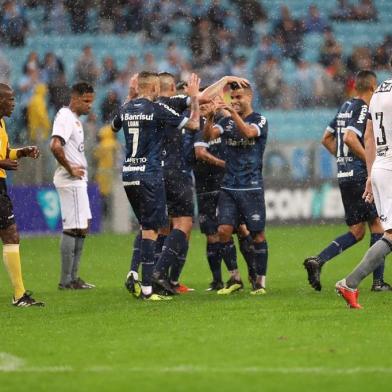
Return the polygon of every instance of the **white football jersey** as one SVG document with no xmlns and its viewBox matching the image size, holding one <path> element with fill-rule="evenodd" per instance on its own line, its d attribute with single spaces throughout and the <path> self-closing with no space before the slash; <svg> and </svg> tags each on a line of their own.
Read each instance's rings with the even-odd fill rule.
<svg viewBox="0 0 392 392">
<path fill-rule="evenodd" d="M 392 78 L 380 84 L 372 96 L 369 107 L 369 112 L 371 117 L 373 128 L 376 147 L 376 156 L 373 167 L 380 168 L 388 170 L 392 170 Z"/>
<path fill-rule="evenodd" d="M 59 187 L 63 186 L 74 185 L 72 186 L 84 185 L 87 180 L 87 162 L 84 151 L 84 133 L 82 123 L 75 113 L 73 113 L 68 107 L 64 107 L 58 111 L 53 124 L 52 136 L 57 136 L 61 138 L 65 144 L 63 146 L 66 159 L 70 162 L 71 165 L 80 166 L 85 167 L 85 174 L 82 180 L 71 176 L 63 166 L 59 165 L 54 174 L 54 184 Z"/>
</svg>

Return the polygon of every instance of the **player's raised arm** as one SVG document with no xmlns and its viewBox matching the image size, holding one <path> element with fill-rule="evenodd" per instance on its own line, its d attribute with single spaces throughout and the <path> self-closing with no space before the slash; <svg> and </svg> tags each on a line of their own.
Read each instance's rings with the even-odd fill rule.
<svg viewBox="0 0 392 392">
<path fill-rule="evenodd" d="M 191 111 L 190 116 L 185 126 L 187 128 L 193 130 L 198 130 L 200 125 L 200 113 L 199 102 L 198 98 L 200 85 L 200 78 L 196 74 L 192 74 L 189 79 L 188 84 L 188 93 L 191 99 L 190 108 Z"/>
<path fill-rule="evenodd" d="M 337 148 L 336 143 L 336 139 L 334 134 L 328 129 L 326 129 L 323 135 L 321 142 L 324 147 L 334 156 L 336 156 Z"/>
<path fill-rule="evenodd" d="M 240 87 L 248 87 L 250 84 L 248 80 L 243 78 L 232 76 L 225 76 L 218 81 L 204 89 L 199 95 L 199 102 L 204 103 L 212 100 L 217 96 L 221 96 L 223 92 L 224 87 L 228 84 L 232 83 L 236 83 Z"/>
</svg>

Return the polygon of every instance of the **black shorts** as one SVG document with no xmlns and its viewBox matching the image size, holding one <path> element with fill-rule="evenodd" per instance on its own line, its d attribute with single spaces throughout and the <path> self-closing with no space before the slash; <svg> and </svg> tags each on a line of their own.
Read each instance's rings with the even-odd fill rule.
<svg viewBox="0 0 392 392">
<path fill-rule="evenodd" d="M 260 232 L 264 231 L 266 218 L 265 202 L 263 189 L 247 190 L 233 190 L 221 189 L 219 196 L 218 207 L 218 221 L 219 225 L 230 225 L 236 228 L 242 223 L 246 224 L 249 231 L 254 232 Z"/>
<path fill-rule="evenodd" d="M 167 226 L 168 222 L 164 183 L 161 177 L 155 178 L 152 176 L 140 176 L 139 178 L 124 183 L 124 187 L 126 194 L 140 225 L 141 225 L 143 230 L 156 230 Z"/>
<path fill-rule="evenodd" d="M 375 204 L 373 203 L 370 204 L 365 202 L 362 196 L 365 189 L 366 181 L 362 181 L 364 182 L 348 183 L 350 182 L 344 183 L 343 182 L 339 184 L 343 204 L 345 212 L 345 220 L 347 225 L 350 226 L 363 222 L 369 222 L 374 220 L 378 215 Z"/>
<path fill-rule="evenodd" d="M 197 194 L 197 199 L 199 214 L 199 219 L 200 229 L 203 234 L 207 235 L 211 235 L 216 234 L 218 230 L 218 226 L 217 209 L 219 197 L 219 191 L 213 191 L 209 192 Z"/>
<path fill-rule="evenodd" d="M 12 202 L 7 193 L 7 188 L 5 179 L 0 179 L 0 230 L 4 230 L 15 223 L 13 208 Z"/>
<path fill-rule="evenodd" d="M 193 185 L 191 176 L 187 173 L 180 171 L 165 173 L 164 179 L 165 183 L 166 198 L 168 213 L 169 217 L 177 217 L 188 216 L 193 217 L 194 213 Z"/>
</svg>

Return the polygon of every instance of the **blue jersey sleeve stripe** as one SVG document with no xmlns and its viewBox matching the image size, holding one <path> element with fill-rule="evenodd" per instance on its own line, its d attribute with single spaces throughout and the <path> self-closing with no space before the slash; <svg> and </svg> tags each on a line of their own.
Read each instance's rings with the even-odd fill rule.
<svg viewBox="0 0 392 392">
<path fill-rule="evenodd" d="M 181 129 L 184 128 L 189 119 L 188 117 L 184 117 L 180 124 L 178 125 L 177 129 Z"/>
<path fill-rule="evenodd" d="M 257 136 L 258 138 L 261 134 L 261 130 L 259 126 L 257 124 L 251 123 L 250 125 L 254 127 L 255 128 L 256 128 L 257 132 Z"/>
<path fill-rule="evenodd" d="M 219 124 L 215 124 L 214 127 L 214 128 L 216 127 L 219 131 L 221 135 L 222 133 L 223 135 L 224 131 L 223 127 Z"/>
<path fill-rule="evenodd" d="M 353 126 L 349 126 L 344 129 L 346 129 L 352 131 L 358 135 L 360 137 L 364 136 L 363 135 L 363 133 L 359 130 Z"/>
<path fill-rule="evenodd" d="M 195 142 L 194 145 L 194 147 L 204 147 L 208 148 L 209 146 L 209 144 L 205 142 Z"/>
</svg>

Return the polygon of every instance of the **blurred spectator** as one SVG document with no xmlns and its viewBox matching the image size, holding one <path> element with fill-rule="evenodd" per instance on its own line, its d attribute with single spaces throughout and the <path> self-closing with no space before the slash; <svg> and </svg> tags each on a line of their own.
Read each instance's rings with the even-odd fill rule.
<svg viewBox="0 0 392 392">
<path fill-rule="evenodd" d="M 53 107 L 55 114 L 64 106 L 68 105 L 70 98 L 70 90 L 66 82 L 66 78 L 64 73 L 60 73 L 57 77 L 54 82 L 50 84 L 49 89 L 49 104 Z"/>
<path fill-rule="evenodd" d="M 376 48 L 375 51 L 373 58 L 374 66 L 377 69 L 384 69 L 388 70 L 389 68 L 389 62 L 392 52 L 392 35 L 387 35 L 381 45 Z"/>
<path fill-rule="evenodd" d="M 326 69 L 326 74 L 330 80 L 326 85 L 326 91 L 325 93 L 327 102 L 333 106 L 338 106 L 341 102 L 342 97 L 345 96 L 345 87 L 349 76 L 346 67 L 341 58 L 335 57 L 332 61 L 330 65 Z"/>
<path fill-rule="evenodd" d="M 238 34 L 239 39 L 241 44 L 249 47 L 254 44 L 254 25 L 259 22 L 267 19 L 267 14 L 260 1 L 253 0 L 231 0 L 237 6 L 237 10 L 239 13 L 240 24 L 240 28 Z"/>
<path fill-rule="evenodd" d="M 4 54 L 0 48 L 0 83 L 9 84 L 10 84 L 11 70 L 9 63 L 6 56 Z"/>
<path fill-rule="evenodd" d="M 302 52 L 303 26 L 301 22 L 292 18 L 291 14 L 287 6 L 281 6 L 281 14 L 280 18 L 273 28 L 273 33 L 278 43 L 281 47 L 283 51 L 284 56 L 296 61 L 301 57 Z"/>
<path fill-rule="evenodd" d="M 118 72 L 116 65 L 113 59 L 114 58 L 110 56 L 106 56 L 103 60 L 103 67 L 100 74 L 100 83 L 104 85 L 112 83 L 116 79 Z"/>
<path fill-rule="evenodd" d="M 39 70 L 37 66 L 32 63 L 28 63 L 27 67 L 26 72 L 20 79 L 17 88 L 20 95 L 20 101 L 19 101 L 22 111 L 22 117 L 23 125 L 27 127 L 27 107 L 32 97 L 35 90 L 36 85 L 40 82 L 39 74 Z"/>
<path fill-rule="evenodd" d="M 352 20 L 354 17 L 354 11 L 353 7 L 349 2 L 348 0 L 338 0 L 335 9 L 330 16 L 330 18 L 336 21 L 345 21 Z"/>
<path fill-rule="evenodd" d="M 139 73 L 141 68 L 137 56 L 132 55 L 130 56 L 129 56 L 126 64 L 124 68 L 124 72 L 127 72 L 129 77 L 137 73 Z"/>
<path fill-rule="evenodd" d="M 0 25 L 1 34 L 6 42 L 11 46 L 24 46 L 25 42 L 25 37 L 28 30 L 28 25 L 27 21 L 24 16 L 22 8 L 18 6 L 16 2 L 12 0 L 8 0 L 4 2 L 1 16 Z"/>
<path fill-rule="evenodd" d="M 221 1 L 219 0 L 212 0 L 212 1 L 208 9 L 206 14 L 207 18 L 210 23 L 211 31 L 213 33 L 215 33 L 218 29 L 223 28 L 224 24 L 225 10 L 223 6 L 221 5 Z"/>
<path fill-rule="evenodd" d="M 372 55 L 371 50 L 367 47 L 355 47 L 352 53 L 347 60 L 347 67 L 350 72 L 355 73 L 362 69 L 372 69 Z"/>
<path fill-rule="evenodd" d="M 28 136 L 31 143 L 36 144 L 40 144 L 48 139 L 50 131 L 50 124 L 46 101 L 47 91 L 48 93 L 47 86 L 43 83 L 39 83 L 34 87 L 34 92 L 27 106 L 27 122 Z"/>
<path fill-rule="evenodd" d="M 281 58 L 282 52 L 280 48 L 275 42 L 272 36 L 270 35 L 265 35 L 260 39 L 260 44 L 257 48 L 255 59 L 256 65 L 258 65 L 262 62 L 266 61 L 267 58 L 273 57 L 277 59 Z"/>
<path fill-rule="evenodd" d="M 48 52 L 45 56 L 41 69 L 41 78 L 43 82 L 47 84 L 50 89 L 51 85 L 55 84 L 57 80 L 65 71 L 63 62 L 52 52 Z"/>
<path fill-rule="evenodd" d="M 121 71 L 123 72 L 119 72 L 114 82 L 111 86 L 111 88 L 117 95 L 117 96 L 121 103 L 123 103 L 127 97 L 129 92 L 129 77 L 127 72 Z"/>
<path fill-rule="evenodd" d="M 127 25 L 127 30 L 135 33 L 141 31 L 143 27 L 144 21 L 143 4 L 143 0 L 128 0 L 127 9 L 127 15 L 126 19 Z"/>
<path fill-rule="evenodd" d="M 374 4 L 372 0 L 361 0 L 359 4 L 353 8 L 354 19 L 358 21 L 377 21 L 377 11 Z"/>
<path fill-rule="evenodd" d="M 143 59 L 144 59 L 143 67 L 142 67 L 144 71 L 154 72 L 158 72 L 157 71 L 158 68 L 156 63 L 154 54 L 150 52 L 146 52 Z"/>
<path fill-rule="evenodd" d="M 23 66 L 23 73 L 25 74 L 27 73 L 29 68 L 34 68 L 39 69 L 41 66 L 37 52 L 34 51 L 29 53 L 27 58 Z"/>
<path fill-rule="evenodd" d="M 221 60 L 221 61 L 226 62 L 228 63 L 232 61 L 233 55 L 233 51 L 235 47 L 235 40 L 233 36 L 229 31 L 224 28 L 221 28 L 217 33 L 217 39 L 219 43 L 220 56 Z"/>
<path fill-rule="evenodd" d="M 67 16 L 67 11 L 63 1 L 53 1 L 49 11 L 48 10 L 47 23 L 48 28 L 51 33 L 62 34 L 67 33 L 69 29 L 69 25 Z"/>
<path fill-rule="evenodd" d="M 331 29 L 327 28 L 324 33 L 324 40 L 320 48 L 320 57 L 319 62 L 325 66 L 331 65 L 332 60 L 336 57 L 342 57 L 342 47 L 337 41 Z"/>
<path fill-rule="evenodd" d="M 247 73 L 247 60 L 245 56 L 240 56 L 236 58 L 231 68 L 230 74 L 241 77 L 245 77 L 245 76 Z"/>
<path fill-rule="evenodd" d="M 300 108 L 305 107 L 311 106 L 315 99 L 316 91 L 317 75 L 314 68 L 306 61 L 300 59 L 296 64 L 296 68 L 293 77 L 293 81 L 294 97 L 296 106 Z"/>
<path fill-rule="evenodd" d="M 108 94 L 105 97 L 102 102 L 101 106 L 101 110 L 102 122 L 105 123 L 110 123 L 113 117 L 113 114 L 116 109 L 121 105 L 121 103 L 117 94 L 114 90 L 109 90 Z"/>
<path fill-rule="evenodd" d="M 320 15 L 320 12 L 316 5 L 313 4 L 309 6 L 308 10 L 308 14 L 305 19 L 304 22 L 304 28 L 306 33 L 320 33 L 324 32 L 328 25 L 327 21 Z"/>
<path fill-rule="evenodd" d="M 281 99 L 281 95 L 284 94 L 283 87 L 283 72 L 276 58 L 271 55 L 268 55 L 265 62 L 260 63 L 255 70 L 253 75 L 257 89 L 261 96 L 261 102 L 264 108 L 271 109 L 278 107 Z"/>
<path fill-rule="evenodd" d="M 77 62 L 75 69 L 75 79 L 80 80 L 86 81 L 94 85 L 96 82 L 99 75 L 99 71 L 91 46 L 85 46 L 82 53 Z"/>
<path fill-rule="evenodd" d="M 67 9 L 70 16 L 71 22 L 71 28 L 72 32 L 77 34 L 82 33 L 88 31 L 88 26 L 87 9 L 89 5 L 87 1 L 83 0 L 65 0 L 65 5 Z"/>
<path fill-rule="evenodd" d="M 101 0 L 99 6 L 99 31 L 104 34 L 110 33 L 113 32 L 114 28 L 114 10 L 113 1 L 111 0 Z"/>
</svg>

